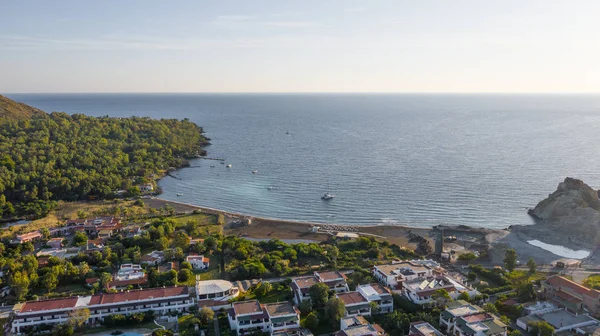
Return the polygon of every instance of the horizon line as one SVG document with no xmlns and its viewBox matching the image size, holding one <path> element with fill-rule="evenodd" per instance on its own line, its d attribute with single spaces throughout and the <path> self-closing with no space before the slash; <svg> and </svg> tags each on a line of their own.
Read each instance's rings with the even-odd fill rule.
<svg viewBox="0 0 600 336">
<path fill-rule="evenodd" d="M 317 94 L 332 95 L 348 95 L 355 94 L 372 95 L 389 94 L 422 95 L 434 94 L 447 95 L 567 95 L 571 94 L 582 95 L 599 95 L 600 91 L 593 92 L 589 91 L 583 91 L 579 92 L 571 91 L 542 91 L 520 92 L 501 91 L 489 92 L 484 91 L 478 92 L 465 92 L 459 91 L 455 92 L 449 91 L 446 92 L 442 91 L 297 91 L 281 92 L 275 91 L 271 92 L 267 91 L 257 91 L 253 92 L 247 91 L 181 91 L 154 91 L 136 92 L 94 91 L 85 91 L 80 92 L 0 92 L 0 95 L 38 94 L 42 95 L 63 94 L 216 94 L 231 95 L 235 94 L 240 95 L 287 95 Z"/>
</svg>

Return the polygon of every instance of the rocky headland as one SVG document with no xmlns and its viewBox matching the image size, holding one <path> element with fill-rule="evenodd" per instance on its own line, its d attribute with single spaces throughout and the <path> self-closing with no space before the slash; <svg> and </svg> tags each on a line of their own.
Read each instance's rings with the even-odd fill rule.
<svg viewBox="0 0 600 336">
<path fill-rule="evenodd" d="M 568 177 L 562 182 L 558 184 L 558 189 L 527 212 L 535 219 L 537 224 L 518 228 L 521 232 L 535 234 L 535 238 L 550 244 L 562 245 L 574 249 L 593 249 L 600 241 L 600 200 L 598 196 L 598 192 L 580 180 Z"/>
</svg>

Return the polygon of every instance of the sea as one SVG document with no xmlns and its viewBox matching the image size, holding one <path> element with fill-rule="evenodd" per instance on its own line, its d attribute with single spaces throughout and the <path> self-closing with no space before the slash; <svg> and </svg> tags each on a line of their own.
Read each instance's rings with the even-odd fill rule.
<svg viewBox="0 0 600 336">
<path fill-rule="evenodd" d="M 555 190 L 566 176 L 580 178 L 596 189 L 600 184 L 600 95 L 418 94 L 7 94 L 8 97 L 45 110 L 113 117 L 144 116 L 155 118 L 187 118 L 201 126 L 211 141 L 207 157 L 224 159 L 226 164 L 206 159 L 192 159 L 191 167 L 175 171 L 176 178 L 166 177 L 159 182 L 163 192 L 161 198 L 255 216 L 290 220 L 349 225 L 401 225 L 428 227 L 442 224 L 492 228 L 533 224 L 526 211 Z M 335 194 L 335 199 L 325 201 L 320 198 L 326 191 Z"/>
</svg>

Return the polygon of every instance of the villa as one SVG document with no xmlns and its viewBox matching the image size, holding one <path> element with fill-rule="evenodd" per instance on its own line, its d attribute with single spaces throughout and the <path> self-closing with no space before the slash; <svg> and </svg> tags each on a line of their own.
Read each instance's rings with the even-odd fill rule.
<svg viewBox="0 0 600 336">
<path fill-rule="evenodd" d="M 130 291 L 111 294 L 107 293 L 88 296 L 84 296 L 38 301 L 29 301 L 24 303 L 16 304 L 13 309 L 14 316 L 11 327 L 12 333 L 24 333 L 34 330 L 37 326 L 59 324 L 67 321 L 71 312 L 78 309 L 89 308 L 90 314 L 87 323 L 99 323 L 107 316 L 111 314 L 130 314 L 148 311 L 152 311 L 157 314 L 162 315 L 174 312 L 180 313 L 195 305 L 187 287 L 170 287 Z"/>
<path fill-rule="evenodd" d="M 195 255 L 189 254 L 191 255 L 186 256 L 186 261 L 190 263 L 193 269 L 200 270 L 204 270 L 209 268 L 210 260 L 209 258 L 205 257 L 202 255 Z"/>
</svg>

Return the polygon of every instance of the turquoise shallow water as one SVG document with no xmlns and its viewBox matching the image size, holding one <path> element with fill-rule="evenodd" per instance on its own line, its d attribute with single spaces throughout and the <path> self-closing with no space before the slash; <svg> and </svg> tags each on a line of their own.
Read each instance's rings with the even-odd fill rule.
<svg viewBox="0 0 600 336">
<path fill-rule="evenodd" d="M 597 148 L 600 141 L 600 96 L 586 95 L 425 95 L 349 94 L 345 95 L 161 94 L 73 94 L 50 95 L 29 94 L 8 96 L 46 110 L 95 115 L 125 116 L 138 115 L 159 118 L 188 118 L 202 126 L 213 143 L 208 149 L 209 156 L 224 158 L 233 166 L 230 170 L 214 161 L 194 160 L 193 167 L 175 172 L 181 180 L 166 177 L 160 183 L 164 190 L 163 198 L 259 216 L 306 221 L 349 224 L 400 224 L 418 226 L 453 224 L 498 228 L 531 223 L 525 211 L 551 193 L 566 176 L 579 177 L 594 187 L 600 185 L 600 159 Z M 319 199 L 328 186 L 338 197 L 328 202 Z"/>
</svg>

